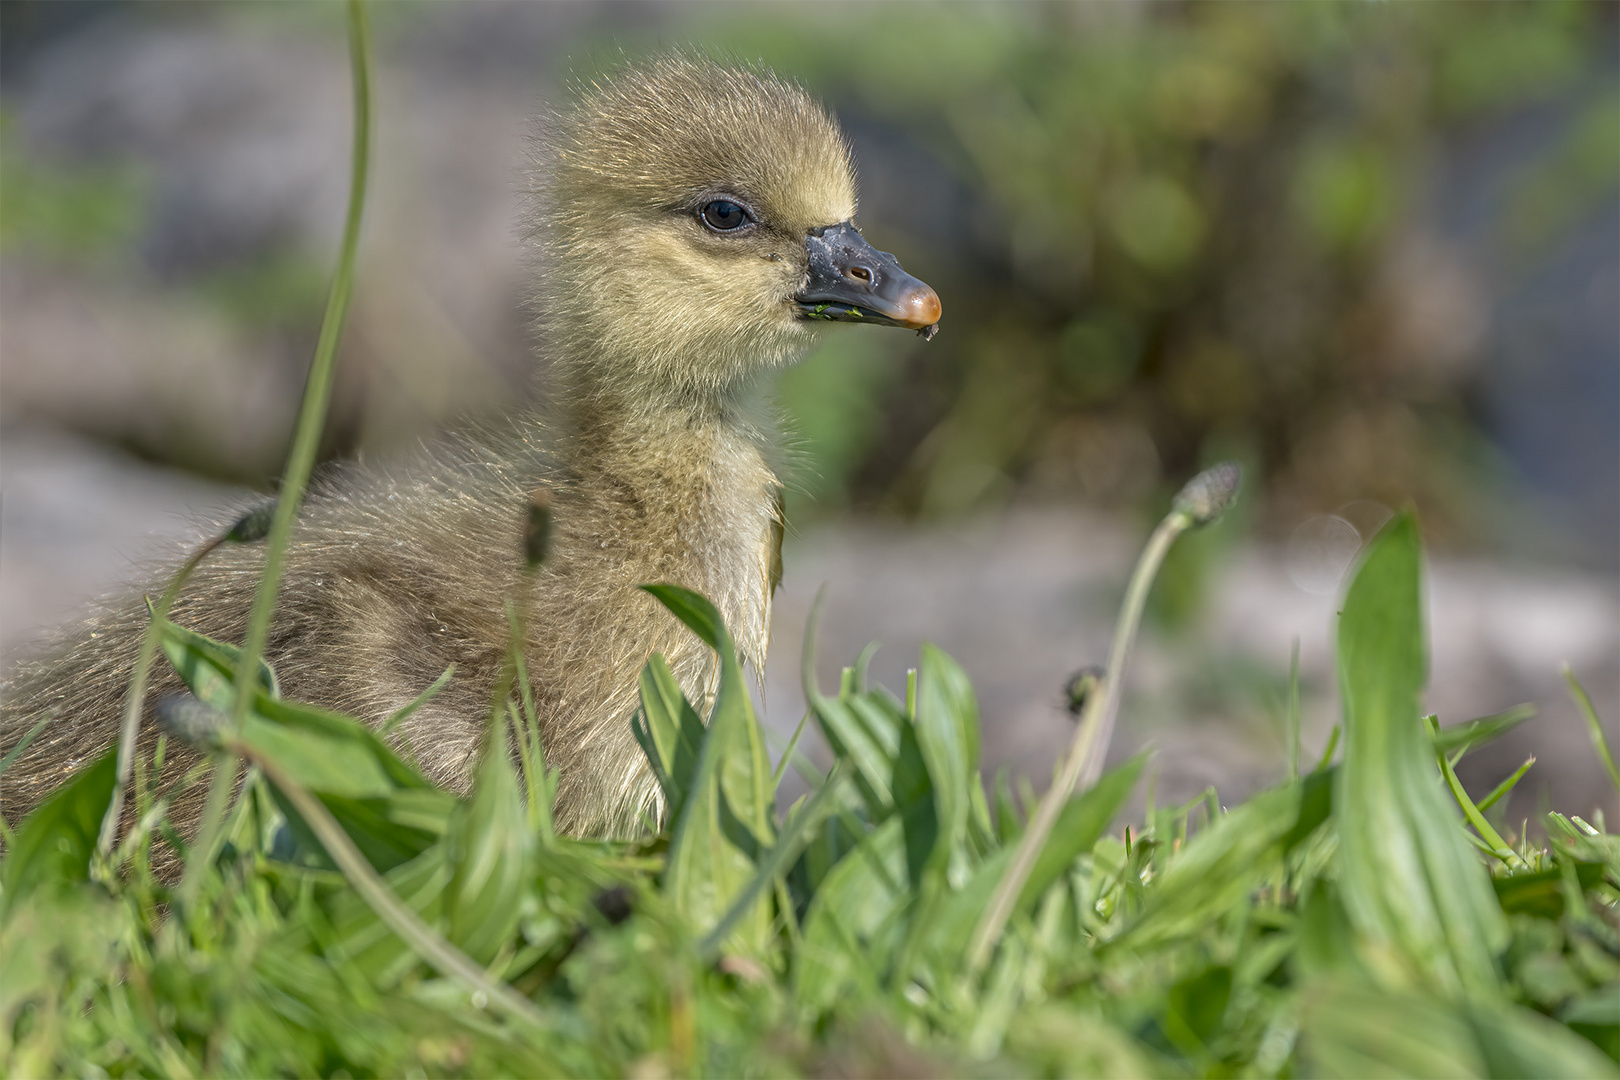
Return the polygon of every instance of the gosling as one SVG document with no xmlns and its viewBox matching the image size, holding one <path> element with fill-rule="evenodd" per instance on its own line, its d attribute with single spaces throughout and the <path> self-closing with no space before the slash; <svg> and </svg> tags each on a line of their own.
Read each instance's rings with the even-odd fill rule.
<svg viewBox="0 0 1620 1080">
<path fill-rule="evenodd" d="M 510 642 L 507 602 L 525 603 L 524 655 L 542 722 L 544 753 L 559 775 L 554 812 L 558 830 L 574 836 L 631 837 L 662 812 L 659 790 L 631 730 L 640 667 L 661 652 L 690 698 L 702 701 L 716 683 L 712 653 L 637 585 L 673 581 L 710 597 L 724 617 L 746 662 L 760 670 L 767 650 L 772 595 L 781 572 L 780 441 L 768 402 L 770 376 L 806 352 L 822 320 L 905 326 L 931 337 L 942 312 L 936 293 L 866 242 L 852 223 L 857 200 L 850 149 L 833 118 L 801 89 L 770 74 L 676 55 L 596 84 L 550 125 L 532 232 L 539 268 L 539 346 L 553 382 L 549 409 L 511 420 L 501 434 L 459 435 L 408 467 L 346 467 L 315 487 L 298 517 L 267 652 L 286 696 L 381 723 L 453 666 L 453 678 L 391 736 L 436 782 L 465 791 Z M 113 745 L 147 610 L 137 594 L 72 631 L 53 658 L 19 668 L 0 707 L 0 757 L 46 716 L 49 721 L 0 782 L 0 811 L 13 825 L 64 780 Z M 264 558 L 261 549 L 222 547 L 194 575 L 172 610 L 174 622 L 220 639 L 240 642 Z M 526 586 L 522 534 L 532 491 L 551 504 L 550 554 Z M 182 689 L 167 670 L 154 674 L 151 702 Z M 139 750 L 149 760 L 156 732 L 148 714 Z M 164 780 L 196 760 L 170 752 Z M 196 814 L 194 799 L 172 811 L 183 828 Z"/>
</svg>

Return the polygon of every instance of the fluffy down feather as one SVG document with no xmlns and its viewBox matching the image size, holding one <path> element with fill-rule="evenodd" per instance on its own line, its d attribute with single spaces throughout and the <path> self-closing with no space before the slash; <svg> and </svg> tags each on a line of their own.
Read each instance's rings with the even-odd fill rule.
<svg viewBox="0 0 1620 1080">
<path fill-rule="evenodd" d="M 715 678 L 707 650 L 636 585 L 669 580 L 703 592 L 719 606 L 749 662 L 763 662 L 780 531 L 776 444 L 764 379 L 811 343 L 811 326 L 794 318 L 791 296 L 806 278 L 804 238 L 808 229 L 850 219 L 856 206 L 849 149 L 831 118 L 801 90 L 767 73 L 673 55 L 582 89 L 572 109 L 546 121 L 531 235 L 538 265 L 539 342 L 553 402 L 546 414 L 513 419 L 501 431 L 450 439 L 416 459 L 387 468 L 350 466 L 326 474 L 300 514 L 268 652 L 287 696 L 381 722 L 454 664 L 454 679 L 393 735 L 437 781 L 465 789 L 508 639 L 507 601 L 528 607 L 526 658 L 543 720 L 546 757 L 561 773 L 555 816 L 560 829 L 575 835 L 628 836 L 661 811 L 658 791 L 630 731 L 640 667 L 661 651 L 690 695 L 704 697 Z M 64 636 L 55 654 L 15 670 L 0 708 L 0 754 L 47 715 L 52 720 L 1 782 L 0 807 L 13 824 L 78 767 L 112 745 L 146 612 L 138 590 L 100 610 Z M 224 640 L 240 640 L 263 558 L 255 546 L 221 547 L 196 573 L 172 613 L 178 623 Z M 523 586 L 522 531 L 530 491 L 541 486 L 552 494 L 551 553 L 531 586 Z M 760 220 L 745 238 L 714 235 L 696 213 L 719 192 L 746 198 Z M 172 671 L 156 674 L 149 701 L 180 690 Z M 185 752 L 169 755 L 164 782 L 196 761 Z M 148 715 L 141 744 L 149 756 L 155 735 Z M 174 816 L 185 825 L 199 808 L 184 802 Z M 156 592 L 167 575 L 158 573 L 142 591 Z"/>
</svg>

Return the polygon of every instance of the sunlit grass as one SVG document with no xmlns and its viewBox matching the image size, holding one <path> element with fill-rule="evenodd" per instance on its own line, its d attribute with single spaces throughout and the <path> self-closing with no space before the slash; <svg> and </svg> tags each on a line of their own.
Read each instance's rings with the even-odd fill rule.
<svg viewBox="0 0 1620 1080">
<path fill-rule="evenodd" d="M 1114 821 L 1143 768 L 1137 757 L 1063 804 L 980 964 L 969 947 L 1035 808 L 1001 787 L 987 796 L 977 768 L 977 711 L 968 679 L 944 653 L 925 651 L 909 702 L 850 676 L 835 697 L 812 690 L 812 711 L 836 757 L 833 769 L 785 814 L 728 635 L 706 600 L 670 586 L 654 594 L 719 652 L 722 691 L 702 718 L 657 659 L 647 667 L 636 727 L 671 808 L 664 828 L 628 845 L 573 841 L 533 827 L 543 765 L 514 760 L 504 727 L 524 731 L 517 687 L 465 800 L 434 788 L 358 721 L 281 700 L 262 679 L 239 728 L 229 724 L 238 651 L 162 623 L 162 646 L 197 697 L 167 711 L 171 732 L 254 766 L 224 828 L 225 844 L 185 896 L 146 870 L 154 846 L 183 847 L 152 791 L 139 794 L 138 824 L 99 883 L 87 877 L 98 827 L 115 782 L 109 755 L 21 825 L 0 872 L 0 1037 L 7 1074 L 447 1074 L 810 1074 L 843 1067 L 882 1072 L 902 1046 L 935 1073 L 1030 1072 L 1058 1075 L 1615 1075 L 1620 1029 L 1613 1007 L 1620 970 L 1620 842 L 1596 819 L 1548 815 L 1546 842 L 1473 832 L 1440 767 L 1519 722 L 1517 713 L 1429 731 L 1416 710 L 1422 652 L 1416 522 L 1401 516 L 1374 541 L 1348 594 L 1339 630 L 1347 702 L 1344 756 L 1227 808 L 1215 792 L 1122 827 Z"/>
</svg>

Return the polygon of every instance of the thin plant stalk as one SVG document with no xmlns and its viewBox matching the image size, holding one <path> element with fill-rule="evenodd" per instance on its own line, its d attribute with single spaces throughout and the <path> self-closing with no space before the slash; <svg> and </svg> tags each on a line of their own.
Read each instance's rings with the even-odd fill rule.
<svg viewBox="0 0 1620 1080">
<path fill-rule="evenodd" d="M 1175 539 L 1191 525 L 1191 519 L 1174 511 L 1157 526 L 1134 570 L 1119 616 L 1107 670 L 1091 694 L 1054 781 L 1040 801 L 1009 866 L 977 926 L 967 954 L 970 972 L 981 972 L 1052 829 L 1060 810 L 1081 779 L 1093 784 L 1104 754 L 1117 710 L 1117 684 L 1152 581 Z"/>
<path fill-rule="evenodd" d="M 363 0 L 348 0 L 348 22 L 353 90 L 354 135 L 348 208 L 337 270 L 329 296 L 268 538 L 265 564 L 251 611 L 237 671 L 231 730 L 241 727 L 250 707 L 254 680 L 266 646 L 291 533 L 314 462 L 325 421 L 336 370 L 336 355 L 351 296 L 357 249 L 370 163 L 371 121 L 371 42 Z M 198 870 L 211 860 L 225 803 L 236 779 L 235 759 L 217 762 L 203 819 L 182 886 L 183 896 L 192 895 Z"/>
<path fill-rule="evenodd" d="M 508 658 L 504 664 L 491 705 L 490 724 L 511 721 L 527 795 L 526 815 L 530 827 L 546 846 L 555 841 L 555 831 L 551 811 L 550 781 L 547 775 L 539 722 L 523 656 L 523 645 L 526 638 L 525 619 L 510 602 L 507 607 L 510 637 Z M 523 591 L 526 609 L 533 589 L 526 587 Z M 532 584 L 532 569 L 526 578 L 525 586 Z"/>
<path fill-rule="evenodd" d="M 337 349 L 349 306 L 370 161 L 371 100 L 371 44 L 363 0 L 350 0 L 348 5 L 354 106 L 354 140 L 349 201 L 337 272 L 331 288 L 267 544 L 266 561 L 249 618 L 241 662 L 237 670 L 233 725 L 240 725 L 248 710 L 253 679 L 266 645 L 292 528 L 315 460 L 335 378 Z"/>
<path fill-rule="evenodd" d="M 525 566 L 517 606 L 508 601 L 506 608 L 509 630 L 508 653 L 491 708 L 491 723 L 501 723 L 510 714 L 527 794 L 526 811 L 530 827 L 547 845 L 556 839 L 552 814 L 552 785 L 545 763 L 541 724 L 524 656 L 527 639 L 527 615 L 533 608 L 538 574 L 547 557 L 552 529 L 550 492 L 540 487 L 530 493 L 522 537 L 522 548 Z M 518 690 L 516 702 L 512 701 L 514 687 Z"/>
<path fill-rule="evenodd" d="M 1065 802 L 1079 783 L 1082 788 L 1094 785 L 1100 774 L 1118 709 L 1120 683 L 1153 580 L 1176 539 L 1188 529 L 1214 521 L 1234 501 L 1241 473 L 1229 462 L 1204 471 L 1187 484 L 1154 531 L 1137 562 L 1120 609 L 1106 671 L 1088 697 L 1080 721 L 1051 786 L 1042 799 L 976 928 L 968 950 L 969 971 L 976 974 L 983 970 Z"/>
<path fill-rule="evenodd" d="M 1150 538 L 1132 574 L 1120 611 L 1104 677 L 1096 697 L 1095 730 L 1088 734 L 1082 721 L 1072 745 L 1080 747 L 1081 758 L 1073 777 L 1067 777 L 1061 797 L 1065 800 L 1074 789 L 1084 790 L 1095 784 L 1100 776 L 1117 717 L 1120 697 L 1119 686 L 1127 659 L 1139 627 L 1147 596 L 1164 559 L 1177 539 L 1192 523 L 1186 515 L 1174 511 L 1163 520 Z"/>
<path fill-rule="evenodd" d="M 1297 780 L 1299 776 L 1301 721 L 1300 694 L 1300 641 L 1297 636 L 1292 639 L 1290 659 L 1290 670 L 1285 717 L 1287 748 L 1287 774 L 1290 780 Z"/>
<path fill-rule="evenodd" d="M 111 799 L 102 821 L 97 847 L 98 857 L 104 861 L 112 852 L 128 786 L 132 776 L 136 746 L 151 668 L 154 661 L 162 626 L 180 590 L 201 561 L 225 541 L 226 535 L 221 535 L 209 541 L 191 554 L 172 577 L 153 610 L 139 648 L 131 682 L 126 695 L 117 753 L 117 776 Z"/>
</svg>

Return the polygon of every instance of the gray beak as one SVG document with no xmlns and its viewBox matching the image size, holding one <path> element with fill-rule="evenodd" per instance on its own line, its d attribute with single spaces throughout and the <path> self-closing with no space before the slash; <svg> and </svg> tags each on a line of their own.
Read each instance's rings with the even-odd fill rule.
<svg viewBox="0 0 1620 1080">
<path fill-rule="evenodd" d="M 875 250 L 848 221 L 810 231 L 806 243 L 809 271 L 807 283 L 794 298 L 800 318 L 873 323 L 911 328 L 927 339 L 937 331 L 942 309 L 939 297 L 930 286 L 906 273 L 892 254 Z"/>
</svg>

